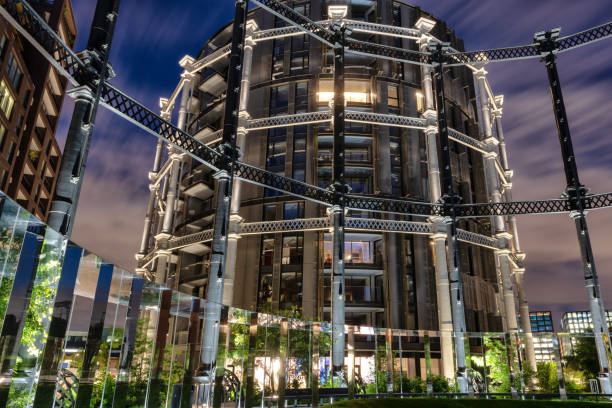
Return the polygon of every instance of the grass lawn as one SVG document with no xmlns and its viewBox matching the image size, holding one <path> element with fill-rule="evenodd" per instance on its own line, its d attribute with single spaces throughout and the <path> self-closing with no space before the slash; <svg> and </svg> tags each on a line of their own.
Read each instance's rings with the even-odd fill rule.
<svg viewBox="0 0 612 408">
<path fill-rule="evenodd" d="M 535 408 L 586 408 L 608 406 L 612 407 L 612 404 L 608 402 L 586 402 L 570 401 L 566 402 L 554 401 L 534 401 L 482 399 L 439 399 L 417 398 L 383 398 L 377 399 L 374 398 L 370 399 L 360 399 L 340 401 L 326 407 L 329 408 L 419 408 L 423 407 L 432 408 L 512 408 L 516 407 Z"/>
</svg>

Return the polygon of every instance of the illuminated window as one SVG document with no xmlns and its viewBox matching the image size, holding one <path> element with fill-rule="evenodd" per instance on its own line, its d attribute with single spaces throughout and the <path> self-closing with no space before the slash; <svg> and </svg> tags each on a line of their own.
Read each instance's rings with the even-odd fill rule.
<svg viewBox="0 0 612 408">
<path fill-rule="evenodd" d="M 370 84 L 368 81 L 354 80 L 345 80 L 345 101 L 348 103 L 360 103 L 362 104 L 371 103 L 371 93 Z M 318 102 L 323 103 L 327 103 L 333 100 L 334 94 L 333 79 L 324 79 L 319 81 L 319 91 L 317 94 Z"/>
<path fill-rule="evenodd" d="M 388 88 L 388 106 L 391 107 L 398 108 L 399 106 L 399 97 L 398 88 L 397 86 L 389 85 Z"/>
<path fill-rule="evenodd" d="M 416 102 L 417 110 L 419 113 L 423 113 L 425 111 L 424 96 L 421 92 L 417 92 L 416 95 Z"/>
<path fill-rule="evenodd" d="M 14 99 L 10 92 L 6 83 L 3 79 L 0 83 L 0 108 L 3 112 L 6 118 L 9 119 L 11 115 L 14 104 Z"/>
<path fill-rule="evenodd" d="M 303 256 L 303 235 L 283 235 L 282 257 L 281 261 L 282 265 L 301 265 Z"/>
</svg>

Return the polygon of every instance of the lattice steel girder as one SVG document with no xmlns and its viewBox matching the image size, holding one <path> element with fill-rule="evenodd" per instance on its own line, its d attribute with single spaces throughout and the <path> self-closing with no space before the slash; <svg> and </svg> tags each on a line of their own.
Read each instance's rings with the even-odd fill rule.
<svg viewBox="0 0 612 408">
<path fill-rule="evenodd" d="M 442 205 L 429 203 L 404 200 L 351 195 L 346 195 L 346 207 L 351 209 L 385 213 L 390 213 L 402 215 L 422 216 L 426 217 L 433 216 L 443 216 L 444 209 Z"/>
<path fill-rule="evenodd" d="M 460 241 L 474 244 L 492 249 L 498 249 L 498 240 L 495 238 L 465 230 L 457 229 L 457 239 Z"/>
<path fill-rule="evenodd" d="M 487 153 L 487 149 L 485 144 L 478 140 L 464 134 L 451 128 L 448 128 L 449 139 L 450 139 L 458 143 L 462 144 L 483 154 Z"/>
<path fill-rule="evenodd" d="M 64 76 L 75 86 L 80 85 L 80 80 L 83 74 L 87 72 L 91 72 L 80 58 L 76 55 L 32 8 L 27 2 L 16 0 L 4 0 L 0 9 L 0 14 L 10 22 L 24 37 L 28 39 L 33 46 Z"/>
<path fill-rule="evenodd" d="M 477 63 L 483 63 L 535 58 L 541 57 L 541 54 L 534 45 L 527 45 L 523 46 L 493 49 L 455 53 L 446 53 L 445 58 L 446 63 L 445 66 L 453 66 Z"/>
<path fill-rule="evenodd" d="M 213 230 L 209 229 L 196 233 L 184 236 L 178 237 L 173 238 L 168 241 L 168 249 L 179 249 L 193 244 L 209 242 L 212 241 L 213 235 Z"/>
<path fill-rule="evenodd" d="M 322 217 L 320 218 L 314 218 L 272 221 L 245 223 L 241 225 L 240 232 L 240 236 L 252 235 L 256 235 L 268 233 L 302 231 L 307 231 L 326 230 L 330 228 L 329 217 Z"/>
<path fill-rule="evenodd" d="M 366 112 L 351 110 L 346 110 L 345 113 L 346 121 L 349 122 L 364 123 L 378 125 L 399 127 L 421 129 L 427 128 L 427 120 L 422 118 L 415 118 L 397 115 Z"/>
<path fill-rule="evenodd" d="M 281 27 L 265 30 L 256 31 L 253 35 L 253 40 L 257 42 L 300 35 L 305 35 L 304 30 L 294 25 L 290 25 L 292 26 Z M 318 24 L 326 25 L 327 21 L 323 21 Z"/>
<path fill-rule="evenodd" d="M 299 13 L 277 0 L 251 0 L 256 4 L 287 22 L 299 28 L 307 34 L 312 36 L 330 46 L 333 46 L 334 41 L 333 36 L 333 32 L 324 26 L 313 21 Z"/>
<path fill-rule="evenodd" d="M 250 131 L 280 127 L 330 122 L 332 118 L 332 114 L 330 110 L 324 110 L 326 111 L 311 112 L 288 115 L 282 115 L 265 118 L 255 119 L 249 120 L 247 129 Z"/>
<path fill-rule="evenodd" d="M 421 35 L 420 31 L 416 29 L 402 27 L 354 20 L 348 19 L 344 19 L 343 21 L 351 31 L 360 32 L 365 32 L 396 37 L 411 39 L 420 39 Z"/>
<path fill-rule="evenodd" d="M 172 144 L 181 150 L 193 156 L 209 167 L 214 170 L 218 170 L 221 163 L 224 158 L 222 154 L 201 143 L 185 132 L 179 129 L 144 106 L 111 85 L 107 83 L 102 85 L 101 100 L 104 106 L 130 121 L 150 133 L 162 138 L 167 142 Z"/>
<path fill-rule="evenodd" d="M 392 60 L 405 63 L 428 66 L 431 66 L 430 59 L 430 54 L 406 49 L 383 45 L 358 40 L 351 38 L 346 38 L 346 52 L 356 54 L 363 55 Z"/>
<path fill-rule="evenodd" d="M 456 205 L 457 218 L 470 218 L 509 215 L 542 214 L 547 213 L 565 213 L 571 211 L 569 200 L 563 199 L 554 199 L 552 200 L 524 201 L 478 204 L 470 204 Z"/>
<path fill-rule="evenodd" d="M 612 37 L 612 21 L 607 23 L 572 35 L 559 38 L 556 42 L 557 48 L 559 52 L 563 52 L 575 48 L 610 37 Z"/>
<path fill-rule="evenodd" d="M 196 73 L 205 68 L 209 66 L 223 58 L 229 55 L 231 51 L 231 43 L 223 47 L 216 50 L 210 54 L 205 56 L 194 63 L 192 67 L 191 73 Z"/>
<path fill-rule="evenodd" d="M 422 222 L 417 222 L 398 220 L 368 219 L 357 218 L 346 218 L 346 229 L 365 230 L 383 232 L 392 232 L 418 234 L 432 234 L 434 230 L 432 223 Z"/>
</svg>

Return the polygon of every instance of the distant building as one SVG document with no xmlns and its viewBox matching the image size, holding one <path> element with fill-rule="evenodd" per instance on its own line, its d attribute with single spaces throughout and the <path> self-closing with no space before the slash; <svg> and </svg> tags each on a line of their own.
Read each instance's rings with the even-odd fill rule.
<svg viewBox="0 0 612 408">
<path fill-rule="evenodd" d="M 67 82 L 47 60 L 4 19 L 0 17 L 0 189 L 15 200 L 27 210 L 45 221 L 47 217 L 60 166 L 61 151 L 55 138 L 59 116 L 64 98 Z M 34 0 L 29 2 L 36 10 L 58 34 L 65 43 L 74 48 L 76 36 L 76 25 L 70 0 L 38 1 Z"/>
<path fill-rule="evenodd" d="M 590 311 L 574 311 L 564 313 L 561 323 L 563 331 L 572 334 L 578 334 L 585 333 L 592 330 L 592 320 Z M 612 310 L 608 310 L 606 313 L 606 319 L 608 327 L 612 327 Z"/>
<path fill-rule="evenodd" d="M 531 329 L 533 334 L 534 342 L 534 349 L 537 362 L 544 361 L 553 361 L 555 349 L 552 337 L 545 334 L 549 333 L 553 333 L 554 329 L 552 315 L 551 311 L 533 311 L 529 313 Z M 519 327 L 522 327 L 520 323 L 520 315 L 519 318 Z"/>
</svg>

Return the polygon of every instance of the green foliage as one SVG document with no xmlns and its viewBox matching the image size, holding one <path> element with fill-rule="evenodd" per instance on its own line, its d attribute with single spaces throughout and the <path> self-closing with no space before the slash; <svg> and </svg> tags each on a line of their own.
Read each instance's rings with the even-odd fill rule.
<svg viewBox="0 0 612 408">
<path fill-rule="evenodd" d="M 586 379 L 597 378 L 599 374 L 599 364 L 597 351 L 594 337 L 580 337 L 576 339 L 576 343 L 573 350 L 572 356 L 567 358 L 567 364 L 570 369 L 581 372 Z"/>
<path fill-rule="evenodd" d="M 559 384 L 557 376 L 557 368 L 554 362 L 538 362 L 537 365 L 537 369 L 536 376 L 537 380 L 538 388 L 540 392 L 549 393 L 554 393 L 558 392 L 559 388 Z"/>
</svg>

